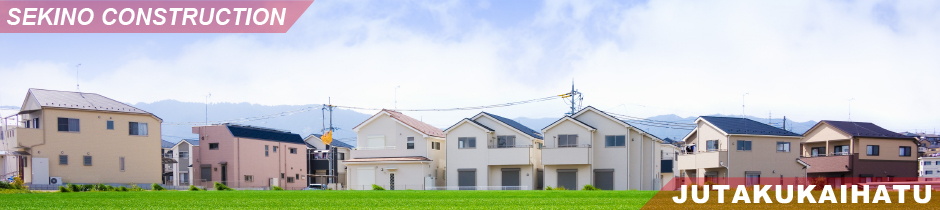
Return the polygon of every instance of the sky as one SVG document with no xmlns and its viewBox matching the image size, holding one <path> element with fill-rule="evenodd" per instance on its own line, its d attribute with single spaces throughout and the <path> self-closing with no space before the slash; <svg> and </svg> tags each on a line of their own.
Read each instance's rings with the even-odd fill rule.
<svg viewBox="0 0 940 210">
<path fill-rule="evenodd" d="M 583 105 L 639 118 L 672 113 L 683 117 L 718 114 L 786 117 L 797 121 L 820 120 L 848 120 L 873 122 L 894 131 L 932 131 L 940 125 L 940 100 L 936 83 L 940 75 L 940 2 L 932 1 L 599 1 L 559 0 L 537 1 L 389 1 L 375 0 L 345 1 L 316 0 L 287 34 L 0 34 L 0 106 L 20 106 L 28 88 L 67 90 L 97 93 L 129 103 L 146 103 L 169 99 L 202 103 L 210 92 L 209 103 L 244 102 L 268 105 L 332 104 L 359 107 L 412 109 L 466 107 L 526 100 L 562 94 L 571 90 L 572 82 L 583 95 Z M 568 109 L 562 100 L 544 102 L 485 110 L 509 118 L 561 117 Z M 447 112 L 408 112 L 404 113 L 438 127 L 446 127 L 480 110 Z"/>
</svg>

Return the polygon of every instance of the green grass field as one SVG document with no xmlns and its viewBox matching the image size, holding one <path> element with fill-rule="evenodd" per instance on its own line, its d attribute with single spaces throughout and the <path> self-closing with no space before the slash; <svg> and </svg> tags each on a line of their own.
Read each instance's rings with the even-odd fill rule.
<svg viewBox="0 0 940 210">
<path fill-rule="evenodd" d="M 262 209 L 308 208 L 409 209 L 501 208 L 505 209 L 558 208 L 599 209 L 639 209 L 655 195 L 656 191 L 199 191 L 195 192 L 183 191 L 103 192 L 0 194 L 0 209 L 138 209 L 142 208 L 179 209 Z"/>
</svg>

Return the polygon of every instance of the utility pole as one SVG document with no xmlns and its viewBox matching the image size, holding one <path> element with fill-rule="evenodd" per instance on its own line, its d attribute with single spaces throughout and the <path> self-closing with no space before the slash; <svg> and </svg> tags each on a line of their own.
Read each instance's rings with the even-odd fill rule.
<svg viewBox="0 0 940 210">
<path fill-rule="evenodd" d="M 576 90 L 574 86 L 574 82 L 572 82 L 572 87 L 571 92 L 565 97 L 570 97 L 570 112 L 565 114 L 572 116 L 576 113 L 578 108 L 580 108 L 581 107 L 577 107 L 577 103 L 584 99 L 583 98 L 580 92 Z"/>
<path fill-rule="evenodd" d="M 336 158 L 336 152 L 337 152 L 336 148 L 330 145 L 326 145 L 329 152 L 327 156 L 328 166 L 327 175 L 327 186 L 334 182 L 334 178 L 335 172 L 334 167 L 336 166 L 333 162 Z M 321 109 L 321 113 L 325 111 L 329 112 L 329 127 L 322 130 L 323 132 L 329 131 L 332 139 L 334 128 L 332 122 L 333 110 L 334 106 L 331 103 L 331 99 L 332 98 L 328 97 L 328 104 Z"/>
</svg>

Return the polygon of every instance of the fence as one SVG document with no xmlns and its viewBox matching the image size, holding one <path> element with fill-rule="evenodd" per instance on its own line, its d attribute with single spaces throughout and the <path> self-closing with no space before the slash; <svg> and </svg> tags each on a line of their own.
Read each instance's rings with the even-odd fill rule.
<svg viewBox="0 0 940 210">
<path fill-rule="evenodd" d="M 446 187 L 427 187 L 426 190 L 530 190 L 529 186 L 448 186 Z"/>
</svg>

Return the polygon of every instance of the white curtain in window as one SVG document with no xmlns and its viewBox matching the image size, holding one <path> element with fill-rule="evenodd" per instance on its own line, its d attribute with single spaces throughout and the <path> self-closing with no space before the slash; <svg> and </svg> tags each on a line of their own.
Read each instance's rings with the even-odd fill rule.
<svg viewBox="0 0 940 210">
<path fill-rule="evenodd" d="M 138 130 L 139 134 L 137 135 L 146 136 L 148 135 L 148 128 L 147 123 L 138 123 Z"/>
</svg>

